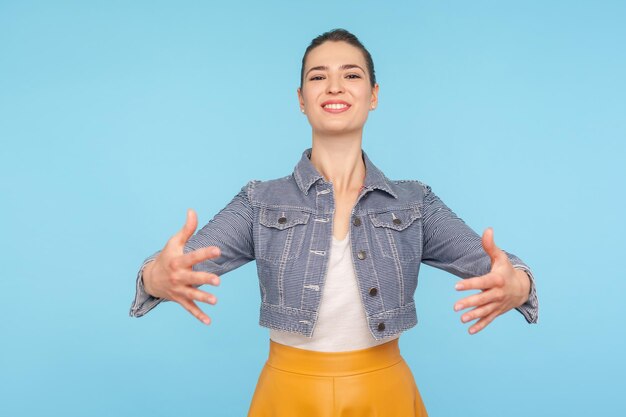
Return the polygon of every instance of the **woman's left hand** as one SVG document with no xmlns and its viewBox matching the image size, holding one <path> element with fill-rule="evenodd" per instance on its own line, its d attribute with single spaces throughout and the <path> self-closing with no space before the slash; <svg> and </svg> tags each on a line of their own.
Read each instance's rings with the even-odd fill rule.
<svg viewBox="0 0 626 417">
<path fill-rule="evenodd" d="M 530 280 L 528 276 L 523 270 L 514 268 L 505 253 L 495 245 L 492 228 L 488 228 L 482 235 L 482 246 L 491 259 L 492 266 L 490 272 L 482 276 L 462 280 L 456 284 L 455 288 L 460 291 L 471 290 L 481 290 L 481 292 L 459 300 L 454 306 L 455 311 L 471 308 L 471 310 L 462 314 L 461 321 L 465 323 L 474 320 L 479 320 L 469 328 L 469 334 L 474 334 L 482 330 L 498 316 L 525 303 L 529 297 L 530 285 Z"/>
</svg>

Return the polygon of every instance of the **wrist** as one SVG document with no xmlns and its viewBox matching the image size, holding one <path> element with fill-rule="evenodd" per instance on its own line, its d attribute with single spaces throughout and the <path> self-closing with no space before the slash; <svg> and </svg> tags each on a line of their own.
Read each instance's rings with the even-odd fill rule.
<svg viewBox="0 0 626 417">
<path fill-rule="evenodd" d="M 152 269 L 154 265 L 154 261 L 150 261 L 152 262 L 147 263 L 143 269 L 142 272 L 142 281 L 145 292 L 154 297 L 156 297 L 152 294 L 151 281 L 151 275 Z"/>
<path fill-rule="evenodd" d="M 525 304 L 529 297 L 531 288 L 530 279 L 526 271 L 522 270 L 524 269 L 515 268 L 515 274 L 520 286 L 520 291 L 521 301 L 519 305 Z"/>
</svg>

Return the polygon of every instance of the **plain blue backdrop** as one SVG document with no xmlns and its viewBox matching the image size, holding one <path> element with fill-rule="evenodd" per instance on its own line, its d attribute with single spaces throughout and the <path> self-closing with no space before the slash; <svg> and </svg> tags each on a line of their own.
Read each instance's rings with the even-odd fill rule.
<svg viewBox="0 0 626 417">
<path fill-rule="evenodd" d="M 268 331 L 258 324 L 259 292 L 254 262 L 226 275 L 216 291 L 218 306 L 202 306 L 215 321 L 207 328 L 174 303 L 162 304 L 140 320 L 128 317 L 138 266 L 184 224 L 186 208 L 195 208 L 203 225 L 251 179 L 269 179 L 289 174 L 310 142 L 310 128 L 298 107 L 296 96 L 302 54 L 313 36 L 339 26 L 353 31 L 372 52 L 380 85 L 380 104 L 367 123 L 363 149 L 391 179 L 422 179 L 477 232 L 494 226 L 496 243 L 525 260 L 535 271 L 540 303 L 539 325 L 529 325 L 515 310 L 501 317 L 480 334 L 471 337 L 452 306 L 460 296 L 454 289 L 455 277 L 425 266 L 416 295 L 419 324 L 401 337 L 401 349 L 411 367 L 431 416 L 624 416 L 626 330 L 623 317 L 626 288 L 624 265 L 626 150 L 626 7 L 624 1 L 569 1 L 259 2 L 147 1 L 57 2 L 0 1 L 0 411 L 1 416 L 244 416 L 268 350 Z"/>
</svg>

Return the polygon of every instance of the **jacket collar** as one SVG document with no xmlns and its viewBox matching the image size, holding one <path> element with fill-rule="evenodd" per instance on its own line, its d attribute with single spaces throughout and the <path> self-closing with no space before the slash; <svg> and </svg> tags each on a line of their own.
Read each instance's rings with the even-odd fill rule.
<svg viewBox="0 0 626 417">
<path fill-rule="evenodd" d="M 310 159 L 312 148 L 308 148 L 303 152 L 300 160 L 294 170 L 294 177 L 298 186 L 303 193 L 307 196 L 311 186 L 317 181 L 324 178 L 312 164 Z M 363 150 L 362 154 L 365 165 L 366 172 L 364 188 L 369 191 L 378 189 L 386 192 L 395 198 L 399 197 L 391 188 L 389 180 L 385 176 L 370 160 Z"/>
</svg>

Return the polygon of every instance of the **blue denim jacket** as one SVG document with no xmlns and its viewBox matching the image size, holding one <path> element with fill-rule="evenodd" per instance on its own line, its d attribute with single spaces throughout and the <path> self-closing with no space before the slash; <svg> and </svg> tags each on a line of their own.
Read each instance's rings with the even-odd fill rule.
<svg viewBox="0 0 626 417">
<path fill-rule="evenodd" d="M 291 175 L 268 181 L 251 181 L 243 187 L 233 200 L 189 240 L 184 249 L 184 253 L 213 244 L 221 249 L 221 257 L 195 265 L 194 269 L 222 275 L 252 260 L 256 260 L 261 297 L 260 326 L 311 336 L 316 324 L 332 240 L 334 204 L 333 188 L 309 161 L 311 149 L 306 149 Z M 366 173 L 364 186 L 352 211 L 349 231 L 354 267 L 370 331 L 376 340 L 397 334 L 416 325 L 417 319 L 414 298 L 421 262 L 444 270 L 463 278 L 484 275 L 490 270 L 491 260 L 482 248 L 481 238 L 458 217 L 432 192 L 430 187 L 418 181 L 390 180 L 362 152 Z M 145 264 L 154 259 L 158 252 L 145 260 L 138 274 L 135 300 L 131 307 L 130 316 L 141 317 L 163 300 L 149 296 L 143 288 L 141 273 Z M 518 257 L 507 253 L 514 267 L 525 270 L 531 279 L 531 291 L 528 301 L 518 308 L 529 323 L 536 323 L 538 316 L 538 302 L 532 272 Z"/>
</svg>

